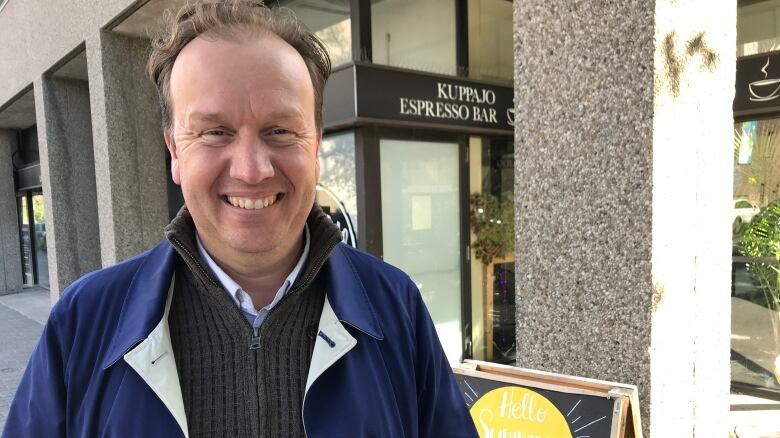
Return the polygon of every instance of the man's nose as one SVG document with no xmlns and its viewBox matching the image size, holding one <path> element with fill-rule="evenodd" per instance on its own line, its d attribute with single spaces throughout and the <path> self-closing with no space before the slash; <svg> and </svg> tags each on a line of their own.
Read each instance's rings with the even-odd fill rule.
<svg viewBox="0 0 780 438">
<path fill-rule="evenodd" d="M 242 181 L 248 184 L 256 184 L 273 176 L 274 172 L 270 151 L 268 147 L 262 143 L 262 140 L 255 138 L 244 139 L 236 143 L 231 160 L 230 176 L 235 179 Z"/>
</svg>

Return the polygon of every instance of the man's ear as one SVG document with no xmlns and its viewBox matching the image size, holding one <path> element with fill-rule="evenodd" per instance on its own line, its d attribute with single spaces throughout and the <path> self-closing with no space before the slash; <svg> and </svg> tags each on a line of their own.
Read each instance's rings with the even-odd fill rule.
<svg viewBox="0 0 780 438">
<path fill-rule="evenodd" d="M 178 185 L 180 185 L 180 174 L 178 156 L 174 141 L 168 129 L 165 129 L 163 134 L 165 143 L 168 150 L 171 156 L 171 172 L 172 180 Z"/>
</svg>

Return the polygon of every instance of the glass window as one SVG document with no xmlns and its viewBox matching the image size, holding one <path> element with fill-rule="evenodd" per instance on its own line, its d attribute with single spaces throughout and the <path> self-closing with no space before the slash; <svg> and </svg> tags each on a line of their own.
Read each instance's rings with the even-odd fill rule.
<svg viewBox="0 0 780 438">
<path fill-rule="evenodd" d="M 471 137 L 469 150 L 470 184 L 471 267 L 472 351 L 475 359 L 491 361 L 507 364 L 514 364 L 516 359 L 515 309 L 515 290 L 514 195 L 514 146 L 511 138 L 493 138 Z"/>
<path fill-rule="evenodd" d="M 317 185 L 317 202 L 323 209 L 340 228 L 342 232 L 342 241 L 357 248 L 357 238 L 358 234 L 357 223 L 358 214 L 357 205 L 355 165 L 355 139 L 353 131 L 348 132 L 328 135 L 323 138 L 320 148 L 320 179 Z"/>
<path fill-rule="evenodd" d="M 448 359 L 453 364 L 460 363 L 462 356 L 461 305 L 460 197 L 459 180 L 459 145 L 455 143 L 389 140 L 383 138 L 380 142 L 380 166 L 383 250 L 384 260 L 398 267 L 407 273 L 417 285 L 430 313 Z"/>
<path fill-rule="evenodd" d="M 331 58 L 332 67 L 335 67 L 350 62 L 352 58 L 351 53 L 351 25 L 349 0 L 278 0 L 271 3 L 279 7 L 284 7 L 288 8 L 325 43 Z"/>
<path fill-rule="evenodd" d="M 761 53 L 780 50 L 780 0 L 767 0 L 763 1 L 747 0 L 739 0 L 737 11 L 737 56 L 746 56 Z"/>
<path fill-rule="evenodd" d="M 513 81 L 513 40 L 512 3 L 505 0 L 476 0 L 468 2 L 469 77 L 476 79 L 483 79 L 507 82 Z"/>
<path fill-rule="evenodd" d="M 34 283 L 33 255 L 31 227 L 29 215 L 28 200 L 28 195 L 25 193 L 17 197 L 17 204 L 19 216 L 21 247 L 22 264 L 23 270 L 23 284 L 31 287 Z"/>
<path fill-rule="evenodd" d="M 47 244 L 45 222 L 44 197 L 39 193 L 32 196 L 33 218 L 35 234 L 34 239 L 36 264 L 37 270 L 37 281 L 39 285 L 48 288 L 49 286 L 49 276 L 47 252 Z"/>
<path fill-rule="evenodd" d="M 780 391 L 780 286 L 778 270 L 780 257 L 780 160 L 778 134 L 780 119 L 757 120 L 735 123 L 733 216 L 732 292 L 731 376 L 733 381 L 773 390 Z"/>
<path fill-rule="evenodd" d="M 455 0 L 380 0 L 372 3 L 371 9 L 372 21 L 372 54 L 374 63 L 430 72 L 452 75 L 456 73 Z"/>
</svg>

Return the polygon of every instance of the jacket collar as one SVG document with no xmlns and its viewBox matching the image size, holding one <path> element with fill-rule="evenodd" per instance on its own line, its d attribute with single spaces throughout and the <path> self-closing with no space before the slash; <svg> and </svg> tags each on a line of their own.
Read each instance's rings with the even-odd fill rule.
<svg viewBox="0 0 780 438">
<path fill-rule="evenodd" d="M 361 280 L 353 264 L 347 255 L 348 247 L 342 243 L 333 250 L 326 265 L 327 281 L 326 289 L 328 298 L 334 312 L 339 319 L 366 334 L 380 340 L 385 338 L 377 319 L 376 314 Z"/>
<path fill-rule="evenodd" d="M 140 256 L 145 259 L 135 274 L 131 283 L 121 310 L 116 331 L 102 363 L 103 370 L 108 368 L 119 360 L 123 355 L 148 336 L 163 317 L 168 292 L 174 269 L 175 251 L 169 242 L 163 241 L 147 253 Z"/>
<path fill-rule="evenodd" d="M 176 252 L 168 241 L 163 241 L 144 256 L 145 260 L 134 276 L 123 304 L 115 334 L 102 363 L 103 370 L 110 367 L 137 344 L 147 338 L 163 317 L 168 292 L 173 273 Z M 346 252 L 349 251 L 344 244 L 339 244 L 331 253 L 325 266 L 327 295 L 334 312 L 340 320 L 376 339 L 382 340 L 384 336 L 364 286 Z"/>
</svg>

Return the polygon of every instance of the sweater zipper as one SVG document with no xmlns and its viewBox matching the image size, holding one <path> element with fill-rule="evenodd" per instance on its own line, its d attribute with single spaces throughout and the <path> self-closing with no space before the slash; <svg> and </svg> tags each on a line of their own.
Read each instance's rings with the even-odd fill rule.
<svg viewBox="0 0 780 438">
<path fill-rule="evenodd" d="M 179 249 L 186 253 L 192 263 L 198 268 L 200 272 L 210 283 L 219 288 L 223 287 L 216 283 L 208 272 L 201 264 L 195 256 L 175 237 L 171 236 L 170 238 L 176 245 Z"/>
<path fill-rule="evenodd" d="M 313 269 L 308 269 L 306 275 L 301 282 L 296 282 L 298 286 L 287 292 L 277 304 L 268 313 L 265 319 L 266 321 L 270 316 L 279 306 L 285 300 L 296 292 L 308 286 L 308 285 L 319 271 L 330 253 L 338 243 L 338 241 L 327 251 L 323 251 L 316 257 L 311 265 Z M 171 240 L 175 243 L 177 247 L 181 250 L 189 257 L 191 262 L 196 266 L 201 273 L 210 283 L 219 288 L 223 287 L 216 283 L 208 272 L 194 255 L 175 237 L 171 236 Z M 256 351 L 262 347 L 262 337 L 260 331 L 260 327 L 252 327 L 252 335 L 249 348 Z M 242 313 L 242 319 L 247 320 Z"/>
<path fill-rule="evenodd" d="M 252 339 L 250 345 L 250 350 L 255 350 L 260 349 L 262 345 L 260 331 L 260 327 L 255 327 L 253 326 L 252 330 L 253 334 Z"/>
<path fill-rule="evenodd" d="M 328 256 L 338 244 L 338 240 L 331 245 L 328 251 L 321 252 L 317 257 L 313 259 L 312 268 L 308 270 L 306 275 L 301 282 L 296 282 L 297 286 L 286 293 L 273 309 L 271 309 L 265 319 L 266 321 L 274 311 L 278 308 L 281 303 L 294 293 L 308 286 L 323 265 Z M 198 260 L 177 238 L 171 236 L 172 242 L 189 257 L 191 262 L 194 264 L 205 278 L 216 287 L 221 288 L 221 286 L 214 281 L 211 276 Z M 252 338 L 250 344 L 250 350 L 259 350 L 262 346 L 262 339 L 260 331 L 260 327 L 252 327 Z M 303 412 L 305 401 L 305 393 L 301 408 L 301 413 L 304 431 L 304 435 L 308 438 L 308 434 L 303 416 Z M 242 319 L 249 324 L 242 313 Z M 257 396 L 259 401 L 260 394 L 258 392 Z M 236 308 L 240 313 L 240 309 Z"/>
<path fill-rule="evenodd" d="M 297 286 L 286 293 L 272 309 L 268 313 L 266 316 L 265 321 L 269 319 L 272 313 L 289 297 L 308 286 L 315 276 L 319 271 L 335 245 L 333 245 L 329 251 L 323 251 L 320 255 L 313 259 L 313 263 L 311 265 L 312 269 L 307 270 L 306 276 L 300 282 L 296 282 Z M 250 346 L 250 350 L 256 350 L 262 348 L 262 336 L 260 332 L 260 327 L 253 327 L 253 334 Z"/>
</svg>

